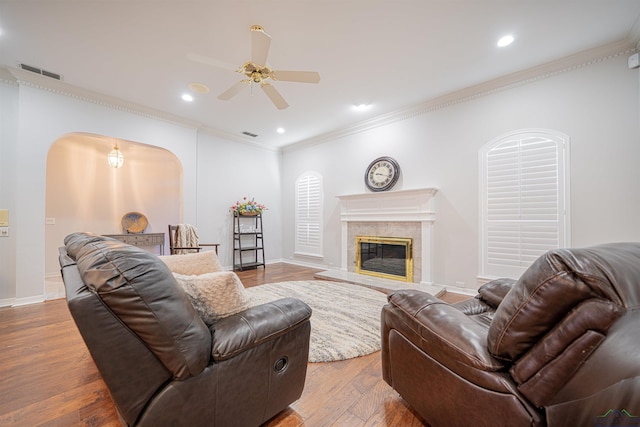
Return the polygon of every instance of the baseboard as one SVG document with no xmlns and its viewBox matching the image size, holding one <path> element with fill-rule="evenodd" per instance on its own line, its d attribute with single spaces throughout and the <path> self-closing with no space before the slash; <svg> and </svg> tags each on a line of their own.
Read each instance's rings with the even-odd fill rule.
<svg viewBox="0 0 640 427">
<path fill-rule="evenodd" d="M 460 287 L 452 286 L 444 286 L 445 291 L 448 292 L 465 295 L 474 296 L 477 294 L 477 289 L 464 288 Z"/>
<path fill-rule="evenodd" d="M 46 298 L 44 294 L 43 294 L 35 296 L 22 298 L 15 298 L 12 305 L 14 307 L 22 306 L 27 305 L 44 302 Z"/>
<path fill-rule="evenodd" d="M 8 298 L 4 299 L 0 299 L 0 308 L 3 307 L 9 307 L 13 305 L 15 300 L 15 298 Z"/>
<path fill-rule="evenodd" d="M 305 267 L 317 269 L 324 269 L 322 270 L 330 269 L 330 267 L 324 264 L 315 263 L 311 262 L 307 262 L 298 260 L 290 259 L 282 259 L 274 262 L 279 262 L 289 264 Z"/>
</svg>

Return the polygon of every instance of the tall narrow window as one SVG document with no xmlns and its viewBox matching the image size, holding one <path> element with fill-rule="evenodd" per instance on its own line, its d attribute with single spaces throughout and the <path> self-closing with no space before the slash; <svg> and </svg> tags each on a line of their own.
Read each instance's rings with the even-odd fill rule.
<svg viewBox="0 0 640 427">
<path fill-rule="evenodd" d="M 559 133 L 543 130 L 527 130 L 512 133 L 499 138 L 486 145 L 480 153 L 482 230 L 481 249 L 482 258 L 481 277 L 508 277 L 517 278 L 541 255 L 548 250 L 567 246 L 569 239 L 568 202 L 569 198 L 568 183 L 568 137 Z"/>
<path fill-rule="evenodd" d="M 322 256 L 322 177 L 318 174 L 311 171 L 300 176 L 296 181 L 296 185 L 295 204 L 296 208 L 295 225 L 295 253 L 301 255 L 318 256 Z"/>
</svg>

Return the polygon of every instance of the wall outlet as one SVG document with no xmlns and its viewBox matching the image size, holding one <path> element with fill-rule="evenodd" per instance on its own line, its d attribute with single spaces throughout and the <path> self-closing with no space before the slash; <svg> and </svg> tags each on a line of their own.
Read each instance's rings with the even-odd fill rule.
<svg viewBox="0 0 640 427">
<path fill-rule="evenodd" d="M 9 235 L 9 227 L 0 227 L 0 237 L 8 237 Z"/>
<path fill-rule="evenodd" d="M 49 217 L 45 218 L 45 224 L 48 225 L 55 225 L 56 221 L 56 219 L 52 217 Z"/>
</svg>

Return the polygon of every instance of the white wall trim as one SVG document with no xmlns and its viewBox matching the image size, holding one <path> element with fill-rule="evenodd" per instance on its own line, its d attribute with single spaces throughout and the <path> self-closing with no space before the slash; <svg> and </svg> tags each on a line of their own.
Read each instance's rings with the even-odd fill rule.
<svg viewBox="0 0 640 427">
<path fill-rule="evenodd" d="M 6 298 L 4 299 L 0 299 L 0 308 L 4 307 L 8 307 L 13 306 L 15 299 L 16 298 Z"/>
<path fill-rule="evenodd" d="M 39 295 L 20 298 L 15 298 L 13 302 L 12 307 L 17 307 L 27 305 L 44 302 L 46 300 L 46 296 L 43 294 Z"/>
</svg>

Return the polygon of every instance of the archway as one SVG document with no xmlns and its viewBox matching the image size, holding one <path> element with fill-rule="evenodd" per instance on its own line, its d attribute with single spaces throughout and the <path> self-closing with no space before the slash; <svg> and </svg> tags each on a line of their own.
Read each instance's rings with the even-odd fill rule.
<svg viewBox="0 0 640 427">
<path fill-rule="evenodd" d="M 63 296 L 64 292 L 60 285 L 57 248 L 62 245 L 66 235 L 76 231 L 88 231 L 100 234 L 123 234 L 121 219 L 127 212 L 141 212 L 148 218 L 148 225 L 145 232 L 166 233 L 167 225 L 181 222 L 183 201 L 183 168 L 177 157 L 167 150 L 155 146 L 98 135 L 82 133 L 74 133 L 63 136 L 52 145 L 47 155 L 46 176 L 45 277 L 47 298 Z M 123 167 L 116 169 L 107 164 L 107 156 L 116 142 L 125 157 Z M 159 252 L 159 248 L 150 248 Z"/>
</svg>

